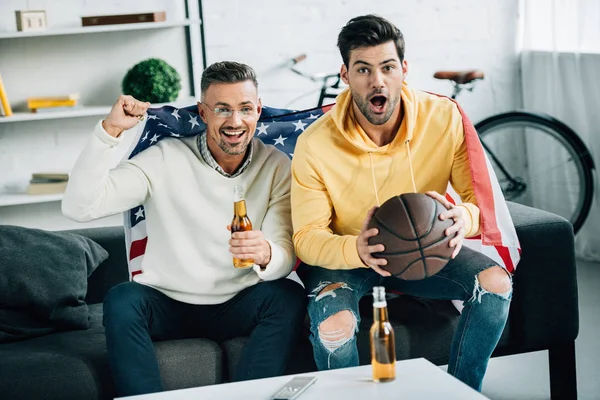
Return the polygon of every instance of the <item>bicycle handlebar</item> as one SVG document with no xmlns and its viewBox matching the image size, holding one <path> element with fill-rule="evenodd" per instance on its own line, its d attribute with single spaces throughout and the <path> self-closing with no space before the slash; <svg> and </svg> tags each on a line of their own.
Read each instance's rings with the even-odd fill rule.
<svg viewBox="0 0 600 400">
<path fill-rule="evenodd" d="M 290 60 L 288 66 L 291 71 L 314 82 L 321 82 L 325 85 L 329 79 L 336 78 L 338 79 L 338 81 L 331 86 L 336 87 L 339 83 L 339 73 L 330 73 L 332 74 L 322 73 L 314 74 L 310 75 L 301 71 L 296 69 L 295 66 L 298 63 L 305 60 L 308 56 L 305 54 L 300 54 Z"/>
<path fill-rule="evenodd" d="M 307 58 L 306 54 L 300 54 L 292 59 L 292 63 L 295 64 L 296 64 L 306 59 Z"/>
</svg>

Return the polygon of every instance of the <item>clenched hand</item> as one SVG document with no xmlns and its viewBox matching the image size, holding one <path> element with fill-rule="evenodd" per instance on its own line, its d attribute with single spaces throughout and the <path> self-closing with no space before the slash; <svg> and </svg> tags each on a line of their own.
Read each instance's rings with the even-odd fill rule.
<svg viewBox="0 0 600 400">
<path fill-rule="evenodd" d="M 383 243 L 369 246 L 368 239 L 378 234 L 378 229 L 374 228 L 372 229 L 368 229 L 369 223 L 378 207 L 374 206 L 368 213 L 363 225 L 360 233 L 357 239 L 357 249 L 359 256 L 364 264 L 374 270 L 381 275 L 386 277 L 391 276 L 390 272 L 383 270 L 378 266 L 387 265 L 387 260 L 382 258 L 376 258 L 372 256 L 372 252 L 380 252 L 385 250 Z"/>
<path fill-rule="evenodd" d="M 252 260 L 263 269 L 265 269 L 271 258 L 271 248 L 267 240 L 265 240 L 263 233 L 259 230 L 253 230 L 251 231 L 239 231 L 233 233 L 229 242 L 230 247 L 229 250 L 233 257 L 240 259 Z M 230 231 L 230 226 L 227 227 Z"/>
<path fill-rule="evenodd" d="M 124 131 L 132 128 L 142 119 L 151 103 L 138 101 L 134 97 L 126 95 L 121 95 L 114 104 L 109 114 L 105 120 L 103 120 L 102 125 L 106 132 L 113 137 L 118 137 Z"/>
<path fill-rule="evenodd" d="M 449 245 L 451 247 L 456 247 L 452 254 L 452 258 L 456 257 L 462 247 L 465 234 L 466 218 L 464 209 L 451 203 L 442 195 L 434 191 L 430 191 L 425 194 L 439 201 L 447 210 L 439 215 L 440 220 L 453 219 L 455 223 L 444 231 L 447 237 L 456 234 L 454 238 L 450 240 Z"/>
</svg>

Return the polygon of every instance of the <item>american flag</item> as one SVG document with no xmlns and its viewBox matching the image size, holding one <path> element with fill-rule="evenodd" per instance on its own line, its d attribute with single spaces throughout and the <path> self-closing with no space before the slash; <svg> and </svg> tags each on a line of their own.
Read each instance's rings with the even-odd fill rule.
<svg viewBox="0 0 600 400">
<path fill-rule="evenodd" d="M 487 255 L 513 273 L 520 258 L 521 248 L 504 198 L 492 167 L 484 151 L 475 129 L 459 105 L 462 116 L 475 194 L 481 213 L 482 235 L 465 240 L 464 244 Z M 164 139 L 194 136 L 204 131 L 205 126 L 198 114 L 197 105 L 182 108 L 168 106 L 148 109 L 147 120 L 143 130 L 139 130 L 132 143 L 132 147 L 125 157 L 130 158 Z M 311 124 L 330 109 L 334 105 L 328 105 L 324 107 L 298 111 L 274 108 L 264 106 L 254 135 L 266 144 L 273 145 L 292 158 L 298 136 Z M 140 205 L 124 213 L 124 222 L 130 278 L 142 272 L 142 261 L 146 248 L 147 238 L 144 206 Z M 449 184 L 446 196 L 451 203 L 460 204 L 460 198 Z"/>
<path fill-rule="evenodd" d="M 158 108 L 152 108 L 147 111 L 147 121 L 143 130 L 138 131 L 130 150 L 126 155 L 128 159 L 164 139 L 187 137 L 197 135 L 205 130 L 205 125 L 198 114 L 197 106 L 193 105 L 183 108 L 176 108 L 172 106 L 165 106 Z M 311 124 L 330 109 L 334 105 L 327 105 L 322 107 L 298 111 L 263 106 L 254 136 L 260 139 L 266 144 L 273 145 L 292 158 L 298 136 Z M 130 278 L 142 272 L 142 260 L 145 252 L 147 240 L 144 205 L 140 205 L 124 213 L 124 222 Z"/>
</svg>

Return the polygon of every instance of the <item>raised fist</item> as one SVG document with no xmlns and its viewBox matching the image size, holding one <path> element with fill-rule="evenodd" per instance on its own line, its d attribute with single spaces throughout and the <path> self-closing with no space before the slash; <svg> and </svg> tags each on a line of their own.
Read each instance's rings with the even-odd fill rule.
<svg viewBox="0 0 600 400">
<path fill-rule="evenodd" d="M 103 128 L 113 137 L 117 137 L 124 131 L 132 128 L 142 119 L 151 103 L 138 101 L 134 97 L 127 95 L 121 95 L 114 104 L 108 116 L 102 123 Z"/>
</svg>

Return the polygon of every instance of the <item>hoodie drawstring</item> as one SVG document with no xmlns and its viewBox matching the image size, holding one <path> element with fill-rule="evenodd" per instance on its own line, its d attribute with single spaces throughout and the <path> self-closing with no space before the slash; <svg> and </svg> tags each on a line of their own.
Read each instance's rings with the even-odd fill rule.
<svg viewBox="0 0 600 400">
<path fill-rule="evenodd" d="M 372 152 L 369 152 L 370 159 L 370 163 L 372 175 L 372 179 L 374 187 L 375 194 L 377 207 L 380 207 L 380 202 L 378 194 L 378 191 L 376 183 L 374 168 L 372 154 Z"/>
<path fill-rule="evenodd" d="M 408 155 L 410 172 L 413 189 L 414 193 L 417 193 L 416 185 L 414 177 L 414 173 L 412 164 L 412 160 L 409 142 L 411 141 L 407 140 L 405 143 L 407 147 L 407 151 Z"/>
<path fill-rule="evenodd" d="M 414 173 L 412 164 L 412 160 L 409 142 L 410 142 L 408 139 L 405 143 L 407 148 L 408 157 L 411 180 L 413 188 L 414 193 L 417 193 L 416 185 L 414 177 Z M 378 194 L 378 189 L 376 183 L 373 161 L 372 152 L 369 152 L 370 159 L 370 163 L 372 175 L 372 180 L 374 188 L 375 195 L 377 207 L 381 206 L 380 200 Z"/>
</svg>

